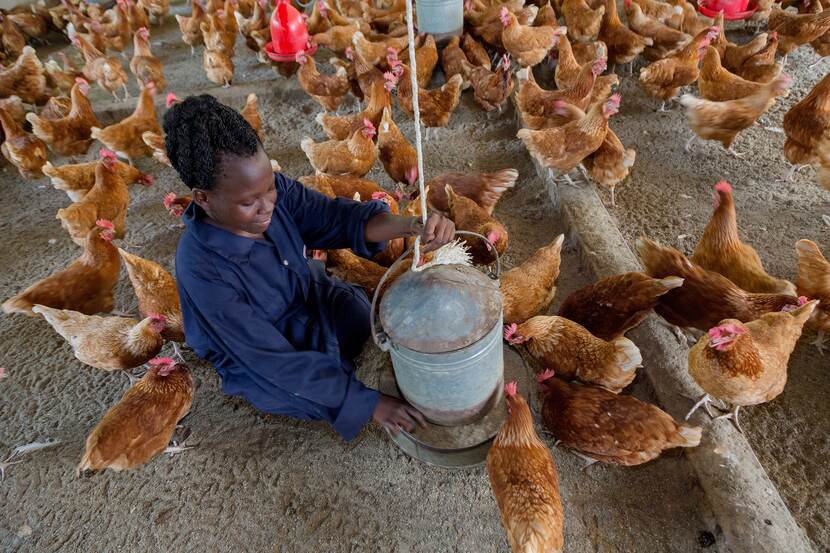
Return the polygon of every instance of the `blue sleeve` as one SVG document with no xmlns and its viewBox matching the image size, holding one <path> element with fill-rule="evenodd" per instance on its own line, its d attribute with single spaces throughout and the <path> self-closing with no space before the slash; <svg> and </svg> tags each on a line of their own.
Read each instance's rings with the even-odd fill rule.
<svg viewBox="0 0 830 553">
<path fill-rule="evenodd" d="M 331 199 L 292 180 L 279 173 L 275 173 L 276 185 L 279 197 L 278 199 L 292 216 L 306 245 L 313 249 L 350 249 L 363 258 L 371 258 L 385 249 L 387 242 L 369 243 L 365 242 L 365 228 L 367 221 L 377 214 L 389 211 L 389 207 L 381 201 L 358 202 L 340 197 Z"/>
<path fill-rule="evenodd" d="M 197 307 L 202 329 L 216 346 L 250 377 L 258 387 L 264 390 L 278 388 L 282 391 L 322 407 L 315 412 L 327 420 L 344 439 L 351 440 L 372 416 L 380 396 L 378 392 L 367 387 L 343 366 L 340 359 L 315 351 L 297 351 L 273 325 L 258 315 L 244 298 L 216 272 L 205 275 L 188 274 L 184 283 L 189 302 Z"/>
</svg>

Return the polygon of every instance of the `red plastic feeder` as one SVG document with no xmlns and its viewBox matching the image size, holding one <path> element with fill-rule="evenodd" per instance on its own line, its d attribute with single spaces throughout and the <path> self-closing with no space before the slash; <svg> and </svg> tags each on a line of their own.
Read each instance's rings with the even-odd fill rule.
<svg viewBox="0 0 830 553">
<path fill-rule="evenodd" d="M 295 62 L 297 52 L 303 52 L 312 55 L 316 52 L 318 46 L 310 40 L 304 17 L 288 0 L 279 0 L 271 18 L 270 27 L 272 41 L 265 45 L 265 51 L 271 60 L 277 62 Z"/>
<path fill-rule="evenodd" d="M 745 19 L 754 13 L 757 9 L 757 7 L 748 8 L 749 4 L 749 0 L 699 0 L 698 10 L 701 14 L 710 18 L 715 18 L 722 10 L 725 20 L 740 20 Z"/>
</svg>

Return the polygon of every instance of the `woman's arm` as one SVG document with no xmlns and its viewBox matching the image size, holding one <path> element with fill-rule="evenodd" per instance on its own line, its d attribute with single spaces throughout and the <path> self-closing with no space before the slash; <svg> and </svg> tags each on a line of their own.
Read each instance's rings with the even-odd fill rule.
<svg viewBox="0 0 830 553">
<path fill-rule="evenodd" d="M 455 232 L 455 226 L 452 221 L 437 213 L 431 214 L 424 226 L 420 217 L 408 217 L 393 215 L 389 213 L 377 213 L 366 222 L 364 233 L 366 242 L 384 242 L 395 238 L 421 235 L 422 252 L 428 252 L 439 248 L 453 239 Z"/>
</svg>

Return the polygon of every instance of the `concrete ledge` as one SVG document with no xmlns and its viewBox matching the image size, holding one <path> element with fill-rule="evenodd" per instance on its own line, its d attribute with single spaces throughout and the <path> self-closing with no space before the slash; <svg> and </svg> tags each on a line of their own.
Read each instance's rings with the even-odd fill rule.
<svg viewBox="0 0 830 553">
<path fill-rule="evenodd" d="M 699 447 L 684 451 L 696 473 L 712 510 L 724 534 L 728 548 L 737 553 L 790 553 L 815 551 L 812 544 L 795 520 L 745 438 L 728 420 L 712 421 L 701 410 L 692 421 L 704 427 L 703 438 Z M 571 242 L 577 246 L 582 261 L 598 279 L 626 272 L 643 270 L 638 259 L 618 229 L 593 186 L 576 187 L 556 184 L 546 170 L 533 160 L 537 173 L 546 184 L 550 198 L 565 220 Z M 682 419 L 702 392 L 688 374 L 688 347 L 679 344 L 675 336 L 657 315 L 651 315 L 645 322 L 627 334 L 641 349 L 644 365 L 643 372 L 649 380 L 662 407 L 674 417 Z M 517 124 L 521 123 L 517 112 Z"/>
</svg>

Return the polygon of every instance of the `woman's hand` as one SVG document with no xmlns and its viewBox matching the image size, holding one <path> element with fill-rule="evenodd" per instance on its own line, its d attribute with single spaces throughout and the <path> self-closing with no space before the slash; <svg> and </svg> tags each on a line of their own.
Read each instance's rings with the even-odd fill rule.
<svg viewBox="0 0 830 553">
<path fill-rule="evenodd" d="M 389 430 L 396 436 L 402 428 L 408 432 L 413 432 L 417 426 L 426 427 L 426 422 L 422 414 L 416 409 L 410 405 L 400 400 L 390 396 L 382 394 L 373 414 L 373 419 L 378 423 Z"/>
<path fill-rule="evenodd" d="M 402 237 L 421 236 L 421 251 L 424 253 L 435 250 L 452 241 L 455 233 L 455 225 L 451 220 L 438 213 L 432 213 L 427 220 L 426 224 L 423 224 L 420 217 L 409 217 L 394 215 L 387 213 L 378 213 L 367 221 L 364 233 L 365 238 L 367 242 L 380 242 Z"/>
<path fill-rule="evenodd" d="M 433 251 L 452 241 L 455 234 L 455 225 L 453 221 L 438 213 L 432 213 L 428 218 L 425 226 L 418 218 L 418 228 L 421 230 L 415 234 L 420 234 L 421 240 L 421 253 Z"/>
</svg>

